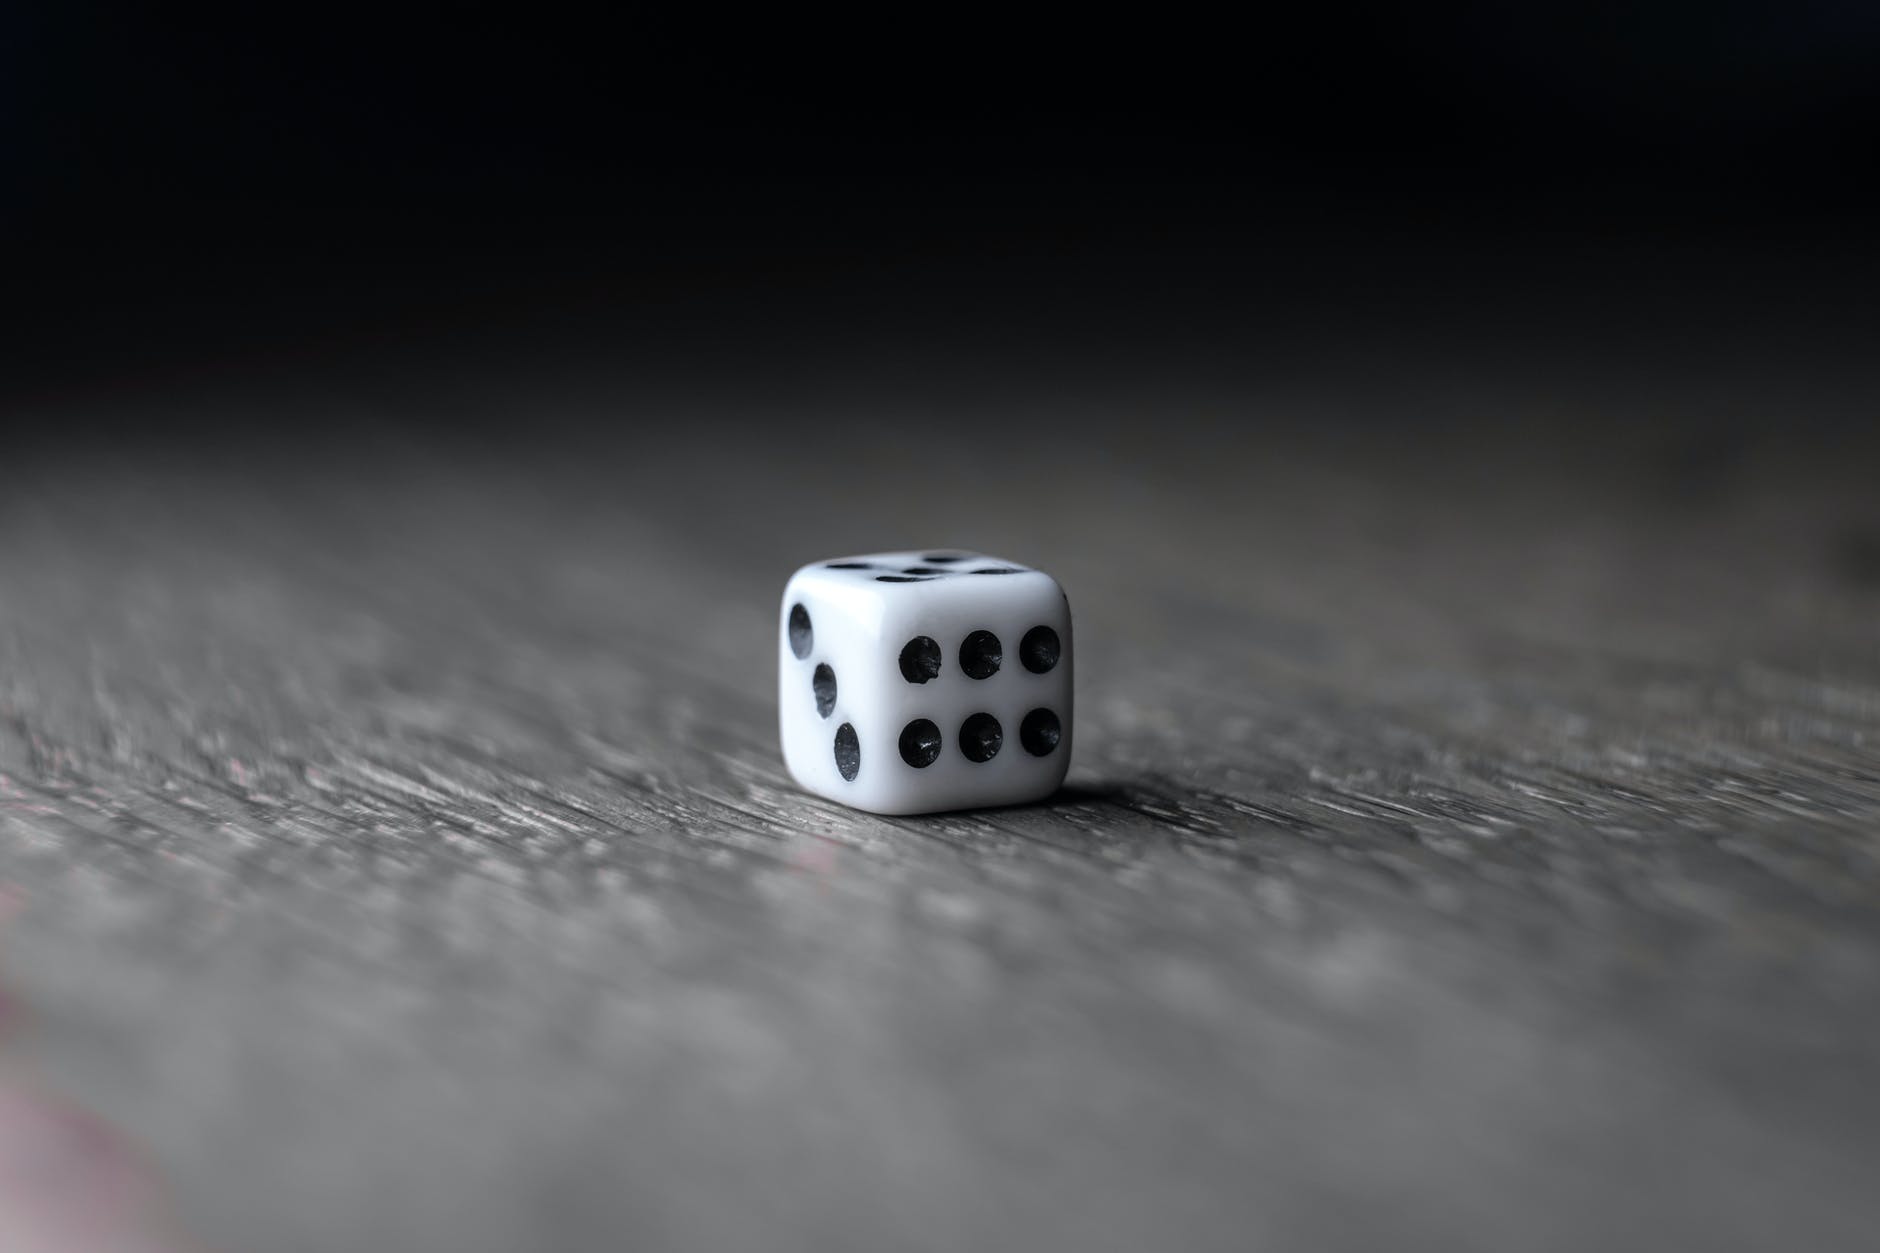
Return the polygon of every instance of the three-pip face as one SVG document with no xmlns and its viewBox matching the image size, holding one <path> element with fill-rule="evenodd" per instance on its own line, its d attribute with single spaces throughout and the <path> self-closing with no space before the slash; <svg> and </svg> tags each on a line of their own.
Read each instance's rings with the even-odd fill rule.
<svg viewBox="0 0 1880 1253">
<path fill-rule="evenodd" d="M 1069 765 L 1072 723 L 1072 639 L 1068 602 L 1054 578 L 1011 562 L 964 552 L 935 549 L 840 558 L 804 566 L 789 579 L 782 601 L 779 640 L 779 716 L 785 764 L 804 789 L 861 809 L 888 815 L 1037 801 L 1057 791 Z"/>
</svg>

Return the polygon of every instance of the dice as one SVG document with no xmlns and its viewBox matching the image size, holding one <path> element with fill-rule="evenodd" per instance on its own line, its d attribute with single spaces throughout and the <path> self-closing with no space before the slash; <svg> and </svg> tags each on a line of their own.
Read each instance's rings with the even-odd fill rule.
<svg viewBox="0 0 1880 1253">
<path fill-rule="evenodd" d="M 803 566 L 788 580 L 782 600 L 779 639 L 780 738 L 787 767 L 803 789 L 860 809 L 885 814 L 908 814 L 1026 802 L 1050 796 L 1066 777 L 1072 742 L 1072 637 L 1068 600 L 1053 577 L 1010 562 L 961 551 L 917 550 L 834 559 Z"/>
</svg>

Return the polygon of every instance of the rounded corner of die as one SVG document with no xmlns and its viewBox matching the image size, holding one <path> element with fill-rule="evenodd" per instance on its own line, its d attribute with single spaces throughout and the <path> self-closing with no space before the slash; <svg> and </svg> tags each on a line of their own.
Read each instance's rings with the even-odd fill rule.
<svg viewBox="0 0 1880 1253">
<path fill-rule="evenodd" d="M 1063 584 L 1056 576 L 1045 570 L 1034 570 L 1034 572 L 1044 580 L 1050 594 L 1063 601 L 1068 608 L 1069 601 L 1068 594 Z"/>
<path fill-rule="evenodd" d="M 1063 788 L 1070 772 L 1071 760 L 1071 746 L 1068 734 L 1057 755 L 1057 759 L 1048 776 L 1049 786 L 1046 796 L 1054 795 Z"/>
<path fill-rule="evenodd" d="M 785 599 L 797 594 L 807 580 L 813 573 L 817 567 L 817 563 L 811 562 L 794 568 L 785 579 L 782 586 Z"/>
</svg>

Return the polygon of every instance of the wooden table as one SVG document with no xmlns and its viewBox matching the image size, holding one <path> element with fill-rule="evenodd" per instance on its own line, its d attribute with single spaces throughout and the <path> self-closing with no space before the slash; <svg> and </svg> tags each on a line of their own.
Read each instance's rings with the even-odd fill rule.
<svg viewBox="0 0 1880 1253">
<path fill-rule="evenodd" d="M 918 356 L 850 379 L 838 371 L 691 388 L 545 370 L 503 381 L 224 386 L 179 444 L 176 413 L 137 391 L 40 402 L 19 417 L 81 434 L 30 445 L 0 494 L 0 854 L 10 902 L 0 940 L 5 1072 L 96 1112 L 154 1161 L 187 1229 L 225 1250 L 1664 1248 L 1868 1248 L 1880 1213 L 1880 525 L 1870 392 L 1801 375 L 1715 376 L 1314 362 L 1181 382 L 1179 363 L 1078 388 L 1007 382 Z M 774 601 L 793 566 L 834 552 L 964 545 L 1046 567 L 1066 586 L 1077 620 L 1078 734 L 1070 787 L 1048 804 L 903 820 L 852 813 L 792 788 L 775 745 Z"/>
</svg>

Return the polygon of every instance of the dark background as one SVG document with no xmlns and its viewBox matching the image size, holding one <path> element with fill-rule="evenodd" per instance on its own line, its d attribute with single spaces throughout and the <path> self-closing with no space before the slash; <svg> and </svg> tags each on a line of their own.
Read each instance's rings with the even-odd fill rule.
<svg viewBox="0 0 1880 1253">
<path fill-rule="evenodd" d="M 907 363 L 906 385 L 1090 387 L 1099 375 L 1188 381 L 1282 374 L 1307 357 L 1346 372 L 1400 357 L 1733 363 L 1848 362 L 1871 328 L 1880 22 L 1854 5 L 1468 6 L 1446 13 L 1282 8 L 1222 25 L 1170 15 L 1049 20 L 1001 14 L 591 20 L 534 8 L 437 19 L 293 6 L 226 20 L 176 21 L 83 5 L 9 16 L 4 54 L 9 398 L 42 407 L 121 389 L 151 395 L 234 387 L 368 386 L 396 376 L 421 389 L 511 369 L 563 384 L 576 372 L 814 394 Z"/>
</svg>

